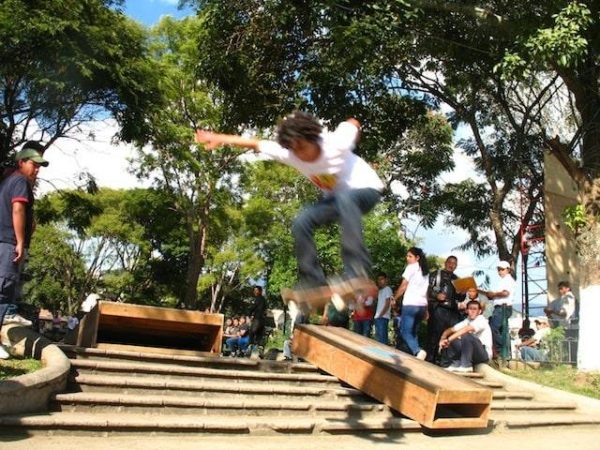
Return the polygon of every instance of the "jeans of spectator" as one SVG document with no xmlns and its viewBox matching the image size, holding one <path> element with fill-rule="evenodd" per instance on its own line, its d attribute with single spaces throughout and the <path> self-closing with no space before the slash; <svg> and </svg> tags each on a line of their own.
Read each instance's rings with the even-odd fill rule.
<svg viewBox="0 0 600 450">
<path fill-rule="evenodd" d="M 244 351 L 248 347 L 249 343 L 249 336 L 242 336 L 240 337 L 233 337 L 226 340 L 226 346 L 232 353 L 239 349 L 239 350 Z"/>
<path fill-rule="evenodd" d="M 541 362 L 546 360 L 545 356 L 539 349 L 532 347 L 524 346 L 526 347 L 521 347 L 520 351 L 521 357 L 524 361 L 536 361 Z"/>
<path fill-rule="evenodd" d="M 338 222 L 341 228 L 341 254 L 344 265 L 344 276 L 349 277 L 360 276 L 368 273 L 371 267 L 371 260 L 363 241 L 362 228 L 362 215 L 367 213 L 379 202 L 381 195 L 376 189 L 354 189 L 335 193 L 325 197 L 304 209 L 295 219 L 291 230 L 295 240 L 295 252 L 297 259 L 300 285 L 313 286 L 318 286 L 326 284 L 326 278 L 318 260 L 313 234 L 316 227 Z"/>
<path fill-rule="evenodd" d="M 421 321 L 425 318 L 427 307 L 423 306 L 403 305 L 401 311 L 400 332 L 403 340 L 413 355 L 415 355 L 421 350 L 417 336 L 418 327 Z"/>
<path fill-rule="evenodd" d="M 504 306 L 495 306 L 492 314 L 489 319 L 490 328 L 491 328 L 495 353 L 506 359 L 510 354 L 510 339 L 508 327 L 508 319 L 512 314 L 512 306 Z"/>
<path fill-rule="evenodd" d="M 427 353 L 426 359 L 428 362 L 435 363 L 438 358 L 439 350 L 438 352 L 439 341 L 444 331 L 448 328 L 453 326 L 459 322 L 459 312 L 442 306 L 434 305 L 429 309 L 429 318 L 427 324 L 427 335 L 425 349 Z"/>
<path fill-rule="evenodd" d="M 353 330 L 354 332 L 363 336 L 370 337 L 371 329 L 372 325 L 372 321 L 371 319 L 367 319 L 365 320 L 354 320 L 353 323 Z"/>
<path fill-rule="evenodd" d="M 23 265 L 14 263 L 13 260 L 15 256 L 15 244 L 0 242 L 0 330 L 6 314 L 16 314 L 16 303 L 20 280 L 20 275 Z"/>
<path fill-rule="evenodd" d="M 375 318 L 375 336 L 377 341 L 381 343 L 386 345 L 389 343 L 388 338 L 389 319 L 385 318 Z"/>
<path fill-rule="evenodd" d="M 291 339 L 285 339 L 283 343 L 283 356 L 288 359 L 291 359 L 292 357 L 291 344 Z"/>
<path fill-rule="evenodd" d="M 460 362 L 461 367 L 471 367 L 479 363 L 487 362 L 489 358 L 488 354 L 480 340 L 475 335 L 468 333 L 463 335 L 458 339 L 453 340 L 450 344 L 447 350 L 447 357 L 453 362 Z"/>
</svg>

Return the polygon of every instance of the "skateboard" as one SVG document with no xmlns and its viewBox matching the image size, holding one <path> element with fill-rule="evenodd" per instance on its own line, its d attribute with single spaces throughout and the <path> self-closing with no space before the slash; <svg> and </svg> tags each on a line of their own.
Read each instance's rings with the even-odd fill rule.
<svg viewBox="0 0 600 450">
<path fill-rule="evenodd" d="M 303 310 L 307 309 L 311 310 L 321 308 L 331 302 L 338 311 L 342 311 L 352 306 L 358 306 L 357 301 L 357 297 L 362 296 L 377 296 L 377 288 L 373 281 L 367 278 L 362 277 L 343 280 L 335 278 L 330 280 L 327 285 L 310 288 L 305 288 L 295 289 L 285 288 L 281 289 L 281 295 L 284 303 L 292 307 L 296 307 Z"/>
</svg>

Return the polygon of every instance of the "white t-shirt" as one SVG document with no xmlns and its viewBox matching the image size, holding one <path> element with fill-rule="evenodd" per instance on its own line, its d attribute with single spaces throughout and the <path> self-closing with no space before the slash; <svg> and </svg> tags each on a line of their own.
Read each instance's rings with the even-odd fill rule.
<svg viewBox="0 0 600 450">
<path fill-rule="evenodd" d="M 322 132 L 320 145 L 321 153 L 315 161 L 311 162 L 301 161 L 292 151 L 281 146 L 275 141 L 259 141 L 258 148 L 260 152 L 280 162 L 295 168 L 308 178 L 320 189 L 326 193 L 353 189 L 372 188 L 382 192 L 384 186 L 376 172 L 361 158 L 352 152 L 359 131 L 357 127 L 349 122 L 342 122 L 334 132 Z"/>
<path fill-rule="evenodd" d="M 423 275 L 418 262 L 417 262 L 407 265 L 402 275 L 402 278 L 408 280 L 408 285 L 403 297 L 402 306 L 427 306 L 427 292 L 429 284 L 429 279 L 428 275 Z"/>
<path fill-rule="evenodd" d="M 376 310 L 375 317 L 378 317 L 390 319 L 391 315 L 391 300 L 388 304 L 387 310 L 382 314 L 381 314 L 387 299 L 393 296 L 393 291 L 388 285 L 378 291 L 378 297 L 377 306 Z"/>
<path fill-rule="evenodd" d="M 533 338 L 538 345 L 539 345 L 542 340 L 550 333 L 551 329 L 548 327 L 542 327 L 538 328 L 533 336 Z"/>
<path fill-rule="evenodd" d="M 490 360 L 492 357 L 492 346 L 493 344 L 491 328 L 490 328 L 488 320 L 481 314 L 471 321 L 468 317 L 452 327 L 454 331 L 458 331 L 466 326 L 471 325 L 474 329 L 473 334 L 480 340 L 486 351 Z"/>
<path fill-rule="evenodd" d="M 576 304 L 575 298 L 572 292 L 568 291 L 562 296 L 550 302 L 549 307 L 553 311 L 550 317 L 554 321 L 558 323 L 569 323 L 575 312 Z M 563 318 L 559 313 L 564 312 L 565 316 Z"/>
<path fill-rule="evenodd" d="M 500 278 L 500 281 L 496 290 L 497 292 L 504 291 L 508 291 L 509 295 L 507 297 L 503 297 L 495 298 L 493 302 L 494 306 L 505 305 L 512 306 L 515 288 L 516 286 L 516 281 L 510 274 L 506 274 L 505 276 Z"/>
<path fill-rule="evenodd" d="M 70 330 L 74 330 L 77 326 L 79 324 L 79 320 L 74 316 L 69 316 L 67 320 L 67 328 Z"/>
</svg>

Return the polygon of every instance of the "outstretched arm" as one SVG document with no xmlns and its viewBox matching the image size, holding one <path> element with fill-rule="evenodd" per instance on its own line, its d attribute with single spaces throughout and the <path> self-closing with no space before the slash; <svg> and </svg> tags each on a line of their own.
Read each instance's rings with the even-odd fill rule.
<svg viewBox="0 0 600 450">
<path fill-rule="evenodd" d="M 251 150 L 258 151 L 259 140 L 255 138 L 248 138 L 237 135 L 224 134 L 203 130 L 196 130 L 195 135 L 195 141 L 200 144 L 203 144 L 207 150 L 211 150 L 219 146 L 226 145 L 251 149 Z"/>
</svg>

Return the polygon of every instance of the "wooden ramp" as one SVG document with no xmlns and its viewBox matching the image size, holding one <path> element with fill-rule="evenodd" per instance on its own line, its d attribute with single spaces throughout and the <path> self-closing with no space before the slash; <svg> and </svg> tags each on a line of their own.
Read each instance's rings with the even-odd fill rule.
<svg viewBox="0 0 600 450">
<path fill-rule="evenodd" d="M 195 311 L 101 301 L 82 319 L 78 332 L 77 345 L 83 347 L 120 349 L 127 351 L 138 351 L 196 356 L 218 356 L 221 350 L 223 319 L 223 314 L 211 314 Z"/>
<path fill-rule="evenodd" d="M 488 417 L 493 392 L 470 380 L 382 344 L 342 328 L 311 325 L 300 325 L 295 328 L 293 342 L 293 350 L 294 354 L 317 366 L 417 422 L 426 428 L 441 429 L 484 428 L 488 426 Z"/>
</svg>

